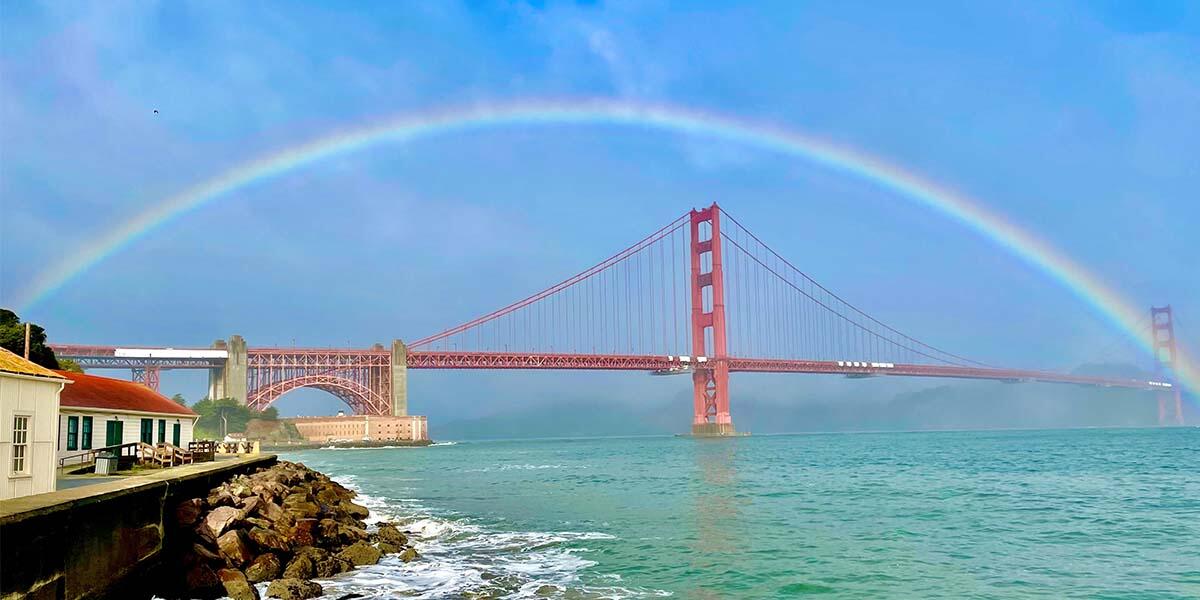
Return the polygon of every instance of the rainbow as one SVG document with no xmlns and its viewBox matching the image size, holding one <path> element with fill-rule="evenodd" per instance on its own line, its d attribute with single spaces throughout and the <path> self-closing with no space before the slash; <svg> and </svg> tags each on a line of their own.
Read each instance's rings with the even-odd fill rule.
<svg viewBox="0 0 1200 600">
<path fill-rule="evenodd" d="M 1134 339 L 1149 352 L 1151 339 L 1138 327 L 1146 311 L 1134 307 L 1087 270 L 1051 245 L 960 193 L 862 152 L 780 127 L 676 106 L 604 100 L 574 100 L 566 101 L 526 101 L 508 104 L 486 104 L 404 115 L 321 137 L 229 169 L 155 204 L 44 271 L 17 295 L 16 305 L 25 310 L 48 297 L 82 273 L 161 226 L 234 191 L 323 160 L 381 144 L 410 142 L 424 138 L 487 128 L 575 124 L 628 126 L 719 139 L 773 151 L 866 179 L 876 185 L 941 214 L 973 230 L 1056 280 L 1118 329 Z M 1200 375 L 1191 360 L 1179 353 L 1177 378 L 1192 390 L 1200 390 Z"/>
</svg>

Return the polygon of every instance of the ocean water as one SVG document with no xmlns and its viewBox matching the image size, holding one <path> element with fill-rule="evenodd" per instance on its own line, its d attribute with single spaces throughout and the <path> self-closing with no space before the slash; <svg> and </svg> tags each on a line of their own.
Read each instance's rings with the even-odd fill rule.
<svg viewBox="0 0 1200 600">
<path fill-rule="evenodd" d="M 357 489 L 376 517 L 398 520 L 414 534 L 423 559 L 406 565 L 395 559 L 323 582 L 330 598 L 354 592 L 369 598 L 780 598 L 812 595 L 825 598 L 1200 598 L 1200 428 L 1174 429 L 965 432 L 798 435 L 709 440 L 670 437 L 467 442 L 422 448 L 314 450 L 286 454 Z"/>
</svg>

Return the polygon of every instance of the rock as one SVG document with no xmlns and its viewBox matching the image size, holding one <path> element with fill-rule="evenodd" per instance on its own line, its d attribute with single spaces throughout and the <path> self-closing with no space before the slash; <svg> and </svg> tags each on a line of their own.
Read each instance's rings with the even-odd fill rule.
<svg viewBox="0 0 1200 600">
<path fill-rule="evenodd" d="M 353 565 L 345 559 L 334 556 L 328 556 L 314 562 L 314 572 L 316 577 L 327 578 L 353 569 Z"/>
<path fill-rule="evenodd" d="M 392 524 L 383 524 L 378 527 L 377 535 L 379 540 L 397 546 L 405 546 L 408 542 L 407 537 L 402 533 Z"/>
<path fill-rule="evenodd" d="M 203 513 L 203 500 L 196 498 L 181 502 L 176 506 L 175 515 L 177 525 L 184 528 L 189 528 L 196 524 L 200 519 Z"/>
<path fill-rule="evenodd" d="M 400 547 L 394 545 L 387 542 L 380 541 L 375 544 L 375 547 L 379 549 L 383 554 L 392 554 L 396 553 L 400 551 Z"/>
<path fill-rule="evenodd" d="M 253 555 L 247 542 L 246 534 L 241 530 L 231 530 L 221 535 L 218 539 L 218 546 L 221 554 L 231 566 L 240 567 L 253 559 Z"/>
<path fill-rule="evenodd" d="M 202 559 L 207 562 L 213 563 L 222 561 L 221 556 L 214 552 L 204 545 L 199 543 L 194 543 L 192 549 L 192 554 L 197 557 Z"/>
<path fill-rule="evenodd" d="M 273 531 L 260 527 L 254 527 L 249 530 L 247 535 L 260 549 L 286 551 L 290 550 L 291 546 L 283 536 Z"/>
<path fill-rule="evenodd" d="M 254 513 L 261 500 L 255 496 L 251 496 L 244 499 L 239 505 L 242 511 L 242 516 L 244 517 Z"/>
<path fill-rule="evenodd" d="M 283 577 L 288 578 L 307 579 L 313 577 L 315 572 L 313 560 L 306 555 L 299 555 L 292 559 L 284 570 Z"/>
<path fill-rule="evenodd" d="M 273 580 L 279 577 L 281 569 L 281 561 L 274 553 L 264 553 L 256 558 L 244 571 L 247 578 L 251 582 L 256 583 Z"/>
<path fill-rule="evenodd" d="M 240 570 L 227 568 L 219 570 L 217 574 L 219 578 L 227 596 L 233 600 L 259 600 L 260 597 L 255 587 L 251 585 L 244 574 Z"/>
<path fill-rule="evenodd" d="M 285 498 L 283 508 L 288 512 L 299 518 L 314 518 L 320 516 L 320 507 L 316 504 L 305 499 L 293 500 L 291 499 L 298 496 L 302 498 L 307 498 L 307 494 L 293 494 Z"/>
<path fill-rule="evenodd" d="M 205 518 L 205 523 L 214 538 L 219 538 L 226 529 L 236 520 L 241 518 L 242 514 L 240 510 L 231 506 L 221 506 L 212 510 Z"/>
<path fill-rule="evenodd" d="M 197 562 L 190 567 L 187 571 L 184 578 L 184 583 L 187 589 L 193 594 L 201 596 L 216 596 L 223 588 L 221 580 L 213 569 L 207 565 Z"/>
<path fill-rule="evenodd" d="M 323 592 L 322 586 L 314 582 L 293 578 L 287 578 L 274 581 L 268 586 L 266 594 L 268 598 L 278 598 L 282 600 L 305 600 L 321 596 Z"/>
<path fill-rule="evenodd" d="M 316 519 L 308 518 L 296 520 L 288 535 L 289 540 L 293 545 L 302 546 L 312 546 L 316 544 L 316 533 L 318 522 Z"/>
<path fill-rule="evenodd" d="M 407 547 L 400 553 L 399 557 L 401 561 L 407 563 L 417 559 L 419 555 L 416 550 L 412 547 Z"/>
<path fill-rule="evenodd" d="M 541 585 L 536 590 L 534 594 L 539 597 L 551 597 L 560 590 L 554 585 Z"/>
<path fill-rule="evenodd" d="M 369 515 L 369 510 L 365 507 L 364 507 L 347 500 L 339 504 L 340 508 L 353 517 L 360 519 L 366 519 Z"/>
<path fill-rule="evenodd" d="M 253 527 L 261 527 L 267 529 L 273 529 L 276 525 L 269 520 L 259 517 L 246 517 L 243 522 L 250 524 Z"/>
<path fill-rule="evenodd" d="M 381 559 L 382 553 L 376 548 L 364 541 L 358 541 L 340 551 L 336 556 L 348 561 L 355 566 L 359 566 L 375 564 Z"/>
</svg>

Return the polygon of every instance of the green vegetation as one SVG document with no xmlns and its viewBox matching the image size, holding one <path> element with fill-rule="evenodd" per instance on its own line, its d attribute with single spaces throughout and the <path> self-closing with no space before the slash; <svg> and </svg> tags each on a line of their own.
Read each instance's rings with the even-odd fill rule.
<svg viewBox="0 0 1200 600">
<path fill-rule="evenodd" d="M 172 396 L 172 400 L 181 406 L 186 407 L 188 406 L 187 402 L 182 394 L 177 393 Z"/>
<path fill-rule="evenodd" d="M 246 431 L 247 425 L 251 420 L 264 420 L 273 421 L 278 419 L 278 410 L 272 407 L 260 412 L 240 404 L 236 399 L 228 398 L 213 400 L 206 398 L 195 403 L 191 408 L 195 412 L 200 415 L 196 425 L 196 438 L 201 439 L 223 439 L 228 432 L 241 433 Z M 177 395 L 176 401 L 182 400 L 181 396 Z"/>
<path fill-rule="evenodd" d="M 77 373 L 84 373 L 83 369 L 75 360 L 67 358 L 57 358 L 61 370 Z"/>
<path fill-rule="evenodd" d="M 0 346 L 20 356 L 24 356 L 25 338 L 25 325 L 13 311 L 6 309 L 0 309 Z M 30 352 L 29 359 L 33 362 L 46 368 L 55 369 L 61 368 L 60 363 L 55 356 L 53 350 L 46 345 L 46 336 L 45 331 L 42 327 L 35 324 L 30 324 Z"/>
</svg>

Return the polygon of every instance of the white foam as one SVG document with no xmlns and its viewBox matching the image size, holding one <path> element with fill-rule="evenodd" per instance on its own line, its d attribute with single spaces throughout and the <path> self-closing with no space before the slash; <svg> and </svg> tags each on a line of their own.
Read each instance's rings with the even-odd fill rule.
<svg viewBox="0 0 1200 600">
<path fill-rule="evenodd" d="M 613 535 L 596 531 L 573 532 L 490 531 L 464 518 L 451 518 L 434 514 L 415 499 L 386 499 L 362 493 L 354 476 L 338 476 L 334 480 L 359 493 L 356 501 L 372 510 L 369 524 L 390 520 L 407 533 L 422 558 L 405 564 L 394 555 L 386 556 L 379 564 L 362 568 L 321 582 L 328 598 L 355 592 L 373 600 L 398 597 L 425 599 L 457 597 L 473 592 L 495 597 L 520 599 L 545 597 L 546 586 L 553 586 L 556 591 L 551 597 L 620 599 L 670 596 L 668 591 L 623 587 L 617 574 L 591 574 L 600 584 L 586 584 L 581 575 L 599 564 L 580 555 L 589 552 L 589 548 L 577 545 L 582 541 L 604 542 L 618 539 Z"/>
</svg>

